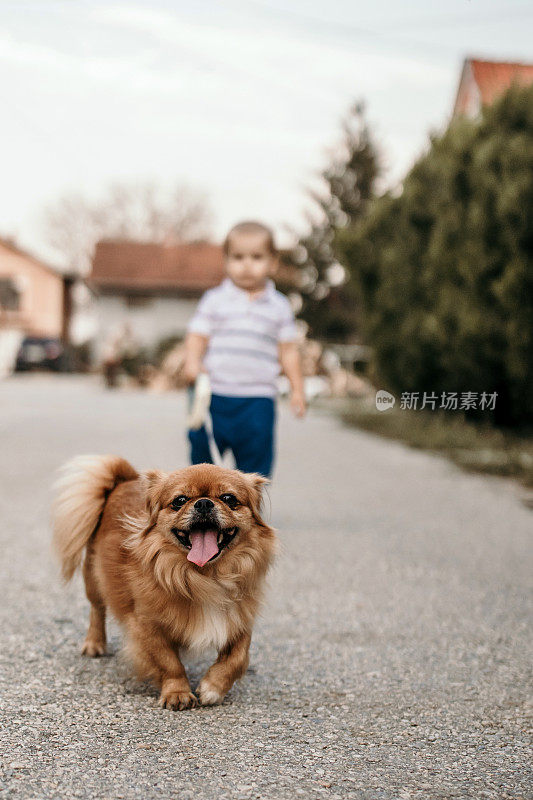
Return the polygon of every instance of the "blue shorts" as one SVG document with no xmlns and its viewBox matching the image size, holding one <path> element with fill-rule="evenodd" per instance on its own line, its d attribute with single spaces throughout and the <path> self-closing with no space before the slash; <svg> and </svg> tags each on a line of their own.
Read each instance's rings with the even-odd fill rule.
<svg viewBox="0 0 533 800">
<path fill-rule="evenodd" d="M 232 397 L 212 395 L 210 408 L 215 442 L 221 455 L 230 449 L 234 456 L 237 469 L 247 472 L 256 472 L 266 477 L 271 477 L 274 455 L 275 403 L 270 397 Z M 191 464 L 212 463 L 206 429 L 203 427 L 198 430 L 189 430 L 188 435 L 191 447 Z"/>
</svg>

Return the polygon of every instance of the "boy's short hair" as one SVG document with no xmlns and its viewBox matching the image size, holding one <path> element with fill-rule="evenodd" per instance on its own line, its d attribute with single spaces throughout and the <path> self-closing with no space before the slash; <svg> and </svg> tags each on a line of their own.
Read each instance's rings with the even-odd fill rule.
<svg viewBox="0 0 533 800">
<path fill-rule="evenodd" d="M 264 234 L 268 248 L 271 254 L 275 256 L 278 252 L 275 243 L 273 230 L 264 224 L 256 221 L 243 221 L 233 226 L 225 237 L 223 244 L 223 251 L 226 256 L 229 251 L 229 246 L 232 235 L 237 234 Z"/>
</svg>

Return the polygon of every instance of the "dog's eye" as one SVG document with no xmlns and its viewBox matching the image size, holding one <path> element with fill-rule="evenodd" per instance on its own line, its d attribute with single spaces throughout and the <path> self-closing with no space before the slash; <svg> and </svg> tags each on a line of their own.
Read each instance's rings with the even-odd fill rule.
<svg viewBox="0 0 533 800">
<path fill-rule="evenodd" d="M 232 509 L 233 509 L 237 506 L 238 502 L 237 498 L 233 494 L 229 493 L 225 493 L 220 496 L 221 500 Z"/>
<path fill-rule="evenodd" d="M 171 505 L 175 510 L 179 510 L 188 500 L 189 498 L 184 495 L 180 495 L 178 496 L 172 500 Z"/>
</svg>

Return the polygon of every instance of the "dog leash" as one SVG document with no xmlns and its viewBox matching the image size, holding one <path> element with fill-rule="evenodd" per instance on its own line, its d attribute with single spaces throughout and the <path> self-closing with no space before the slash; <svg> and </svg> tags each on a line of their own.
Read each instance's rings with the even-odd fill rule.
<svg viewBox="0 0 533 800">
<path fill-rule="evenodd" d="M 214 436 L 212 419 L 210 411 L 211 393 L 211 388 L 209 378 L 206 373 L 200 373 L 197 378 L 193 387 L 189 387 L 188 391 L 189 401 L 189 412 L 187 422 L 188 428 L 192 430 L 198 430 L 203 426 L 206 431 L 211 458 L 213 463 L 218 466 L 223 466 L 223 459 L 217 446 Z"/>
</svg>

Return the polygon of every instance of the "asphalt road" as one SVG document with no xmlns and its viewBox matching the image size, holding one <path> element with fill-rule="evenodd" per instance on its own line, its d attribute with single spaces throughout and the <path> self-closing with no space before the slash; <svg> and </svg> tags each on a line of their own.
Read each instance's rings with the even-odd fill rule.
<svg viewBox="0 0 533 800">
<path fill-rule="evenodd" d="M 93 379 L 29 376 L 0 383 L 0 720 L 0 798 L 217 798 L 363 798 L 532 798 L 528 693 L 531 683 L 532 513 L 522 503 L 515 483 L 463 473 L 446 461 L 342 426 L 330 417 L 313 414 L 302 424 L 281 413 L 279 463 L 270 493 L 271 519 L 280 532 L 282 551 L 270 580 L 267 603 L 254 635 L 250 671 L 221 706 L 175 713 L 157 708 L 157 691 L 132 679 L 120 655 L 120 630 L 111 626 L 111 656 L 92 661 L 78 655 L 89 613 L 80 578 L 64 590 L 49 550 L 49 500 L 54 471 L 67 457 L 84 452 L 117 452 L 139 467 L 177 468 L 186 463 L 183 396 L 124 391 L 106 394 Z M 194 684 L 208 663 L 191 663 Z"/>
</svg>

